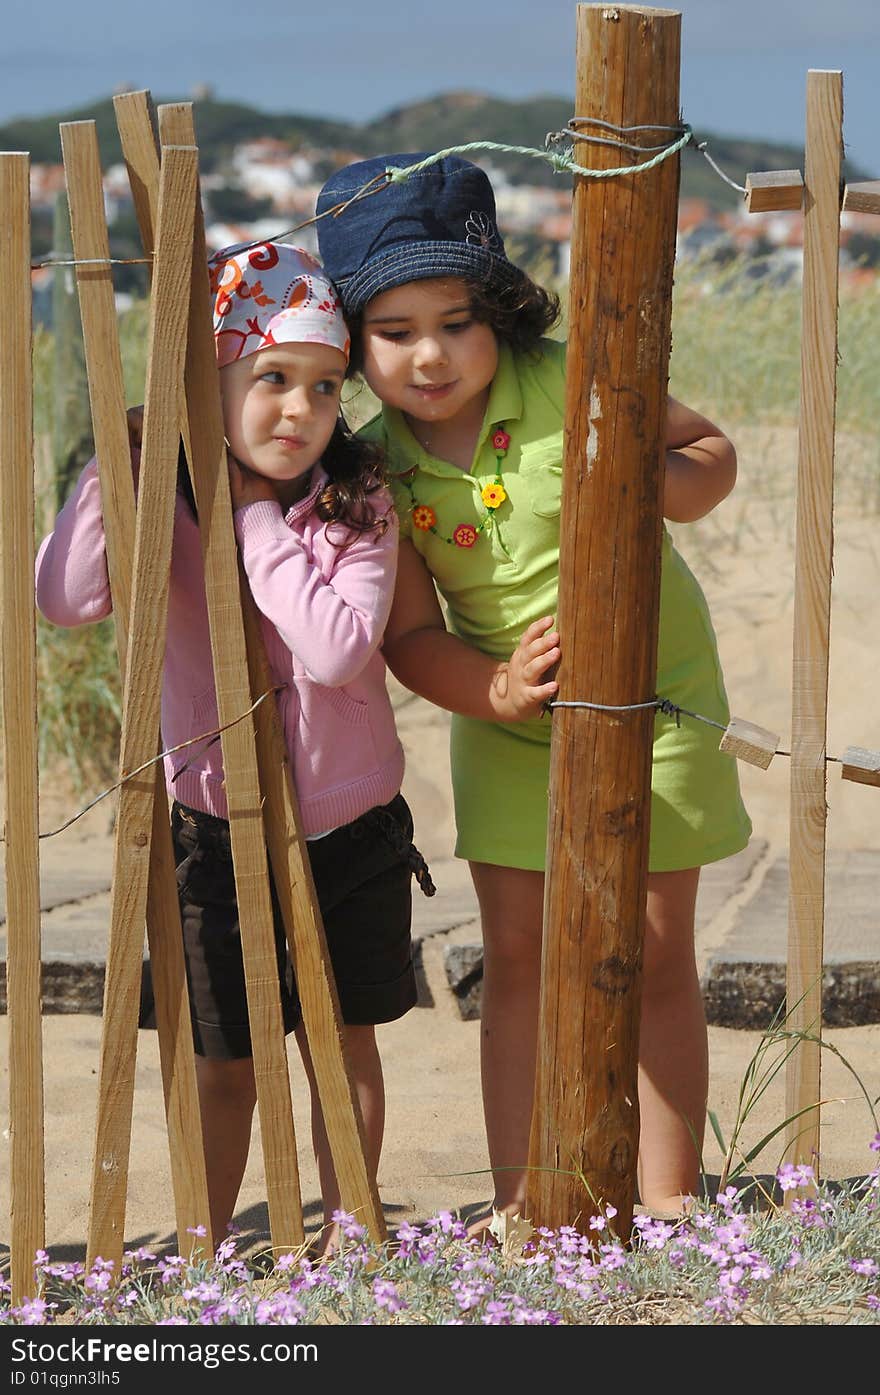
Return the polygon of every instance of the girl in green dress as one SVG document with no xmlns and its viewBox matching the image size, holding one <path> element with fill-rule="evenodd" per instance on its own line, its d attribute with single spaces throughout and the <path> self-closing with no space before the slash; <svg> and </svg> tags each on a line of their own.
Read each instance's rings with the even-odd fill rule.
<svg viewBox="0 0 880 1395">
<path fill-rule="evenodd" d="M 363 198 L 390 166 L 405 167 L 426 157 L 409 153 L 359 162 L 332 175 L 319 196 L 317 211 L 342 210 L 318 222 L 321 259 L 340 293 L 353 337 L 353 357 L 383 408 L 364 433 L 385 445 L 401 529 L 398 580 L 383 650 L 400 682 L 453 713 L 451 747 L 458 855 L 469 862 L 481 912 L 484 947 L 481 1053 L 484 1110 L 497 1209 L 516 1213 L 524 1197 L 537 1040 L 550 732 L 542 707 L 556 696 L 561 639 L 554 626 L 558 584 L 565 347 L 545 338 L 559 305 L 508 261 L 496 223 L 492 188 L 481 169 L 458 157 L 446 157 Z M 694 953 L 694 913 L 700 866 L 743 849 L 751 832 L 733 759 L 720 753 L 713 728 L 657 713 L 653 759 L 650 857 L 639 1063 L 640 1199 L 653 1210 L 671 1211 L 697 1190 L 708 1081 L 707 1034 Z M 722 724 L 729 716 L 714 634 L 701 588 L 666 534 L 663 547 L 657 692 Z M 668 519 L 691 522 L 710 512 L 734 487 L 737 463 L 733 446 L 713 423 L 669 399 L 663 508 Z M 444 619 L 434 584 L 448 606 Z"/>
</svg>

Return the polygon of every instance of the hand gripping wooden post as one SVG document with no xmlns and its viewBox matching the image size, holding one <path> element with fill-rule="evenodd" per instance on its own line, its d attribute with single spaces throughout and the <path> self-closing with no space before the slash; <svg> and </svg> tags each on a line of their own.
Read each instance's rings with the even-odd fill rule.
<svg viewBox="0 0 880 1395">
<path fill-rule="evenodd" d="M 655 693 L 661 538 L 659 474 L 664 443 L 678 176 L 677 156 L 644 173 L 606 179 L 575 178 L 558 623 L 563 639 L 560 698 L 607 704 L 650 703 Z M 630 1231 L 639 1138 L 637 1079 L 641 971 L 646 893 L 654 709 L 626 712 L 557 708 L 553 716 L 545 917 L 537 1073 L 526 1213 L 534 1223 L 554 1227 L 586 1219 L 602 1202 L 617 1207 L 614 1229 L 624 1238 Z M 645 144 L 671 143 L 678 123 L 680 14 L 625 6 L 577 6 L 577 114 L 625 127 L 650 125 Z M 638 162 L 636 157 L 602 145 L 576 145 L 578 161 L 598 168 Z"/>
<path fill-rule="evenodd" d="M 366 1164 L 366 1144 L 361 1112 L 346 1055 L 342 1016 L 305 842 L 300 828 L 298 806 L 276 704 L 265 701 L 255 713 L 256 745 L 267 843 L 299 993 L 308 1042 L 333 1161 L 344 1205 L 359 1217 L 375 1241 L 384 1241 L 386 1230 L 378 1190 Z M 198 421 L 202 433 L 192 430 L 191 457 L 200 515 L 203 511 L 198 481 L 210 502 L 212 526 L 201 529 L 206 545 L 206 573 L 216 568 L 218 606 L 231 569 L 238 565 L 231 517 L 204 246 L 200 204 L 196 211 L 197 232 L 193 276 L 193 302 L 187 361 L 187 400 L 190 428 Z M 251 697 L 253 701 L 272 686 L 258 612 L 243 572 L 238 566 Z M 162 141 L 194 139 L 192 109 L 187 103 L 159 107 L 159 128 Z M 217 628 L 229 645 L 230 610 L 226 608 Z M 240 650 L 236 636 L 236 674 Z"/>
<path fill-rule="evenodd" d="M 121 674 L 125 673 L 131 605 L 132 564 L 135 544 L 135 497 L 126 419 L 122 367 L 95 122 L 62 123 L 60 130 L 69 191 L 74 252 L 79 265 L 77 275 L 108 564 Z M 180 1253 L 202 1248 L 193 1233 L 210 1220 L 175 868 L 163 771 L 159 764 L 155 768 L 154 812 L 147 908 L 147 924 Z"/>
<path fill-rule="evenodd" d="M 4 341 L 0 364 L 0 551 L 2 558 L 2 669 L 3 751 L 6 791 L 4 831 L 6 847 L 7 984 L 10 1054 L 11 1300 L 17 1304 L 34 1291 L 33 1257 L 44 1244 L 45 1187 L 41 1010 L 40 899 L 39 885 L 34 570 L 34 482 L 31 351 L 32 325 L 30 261 L 29 156 L 24 153 L 0 154 L 0 299 L 4 308 Z"/>
<path fill-rule="evenodd" d="M 186 344 L 197 156 L 194 149 L 166 151 L 159 205 L 157 250 L 150 321 L 144 434 L 140 468 L 128 653 L 125 671 L 120 765 L 123 776 L 155 757 L 164 652 L 178 443 L 179 403 Z M 146 917 L 157 774 L 154 767 L 121 787 L 118 806 L 111 901 L 111 921 L 107 963 L 88 1249 L 89 1258 L 121 1259 L 129 1157 L 143 930 Z"/>
</svg>

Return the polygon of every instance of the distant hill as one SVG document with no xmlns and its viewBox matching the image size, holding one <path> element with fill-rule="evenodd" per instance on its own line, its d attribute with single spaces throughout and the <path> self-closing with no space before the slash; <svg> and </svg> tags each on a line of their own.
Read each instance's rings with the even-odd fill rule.
<svg viewBox="0 0 880 1395">
<path fill-rule="evenodd" d="M 445 148 L 479 139 L 541 148 L 547 132 L 562 128 L 572 113 L 572 101 L 563 97 L 541 96 L 513 102 L 474 92 L 450 92 L 390 110 L 370 123 L 357 124 L 292 113 L 267 113 L 242 104 L 205 99 L 195 103 L 195 117 L 203 170 L 220 169 L 236 144 L 267 135 L 284 140 L 294 148 L 318 148 L 346 159 L 361 155 Z M 72 111 L 19 120 L 0 127 L 0 150 L 29 150 L 34 162 L 59 162 L 61 157 L 58 127 L 60 121 L 95 120 L 104 165 L 120 161 L 121 154 L 111 98 Z M 749 171 L 803 167 L 803 147 L 741 139 L 702 132 L 697 137 L 708 142 L 713 157 L 739 185 Z M 738 198 L 691 146 L 686 148 L 682 160 L 681 197 L 701 197 L 714 208 L 730 207 Z M 490 154 L 486 158 L 503 167 L 516 182 L 550 184 L 560 179 L 548 164 L 532 158 Z M 847 179 L 869 179 L 868 173 L 846 164 Z"/>
</svg>

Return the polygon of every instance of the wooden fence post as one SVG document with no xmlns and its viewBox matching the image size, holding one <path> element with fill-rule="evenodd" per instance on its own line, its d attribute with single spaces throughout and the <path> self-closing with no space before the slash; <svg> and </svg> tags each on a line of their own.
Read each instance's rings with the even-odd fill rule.
<svg viewBox="0 0 880 1395">
<path fill-rule="evenodd" d="M 673 156 L 646 173 L 603 179 L 575 178 L 558 625 L 564 639 L 559 698 L 611 705 L 649 703 L 655 693 L 662 518 L 658 496 L 665 418 L 679 161 Z M 542 992 L 527 1211 L 532 1222 L 554 1228 L 594 1213 L 600 1201 L 617 1207 L 616 1232 L 625 1238 L 630 1230 L 638 1148 L 637 1062 L 654 709 L 625 712 L 556 708 L 553 717 Z M 624 127 L 649 125 L 644 144 L 671 143 L 678 121 L 680 16 L 677 12 L 624 6 L 577 6 L 577 113 Z M 633 152 L 583 142 L 574 148 L 581 164 L 607 168 L 638 163 Z"/>
<path fill-rule="evenodd" d="M 197 159 L 194 149 L 168 151 L 159 203 L 158 242 L 151 308 L 146 401 L 138 502 L 129 641 L 125 677 L 120 767 L 123 776 L 155 757 L 159 721 L 179 432 L 179 405 L 186 345 Z M 121 1260 L 129 1158 L 139 992 L 155 804 L 156 773 L 154 767 L 122 787 L 118 804 L 106 980 L 88 1251 L 90 1263 L 98 1256 Z"/>
<path fill-rule="evenodd" d="M 804 266 L 793 656 L 789 921 L 786 999 L 788 1029 L 810 1034 L 795 1045 L 786 1067 L 787 1160 L 819 1167 L 821 1036 L 826 820 L 826 737 L 833 532 L 833 483 L 836 388 L 840 193 L 842 150 L 843 85 L 840 71 L 809 71 L 807 82 L 807 116 L 805 170 Z"/>
<path fill-rule="evenodd" d="M 134 487 L 126 419 L 122 364 L 112 278 L 109 257 L 98 142 L 94 121 L 61 124 L 62 147 L 69 189 L 74 247 L 79 266 L 77 272 L 94 436 L 101 485 L 102 511 L 120 671 L 125 676 L 131 609 L 131 592 L 136 523 Z M 175 1203 L 179 1252 L 206 1250 L 193 1236 L 198 1226 L 209 1224 L 209 1207 L 174 859 L 163 769 L 155 766 L 154 812 L 147 907 L 147 924 Z"/>
<path fill-rule="evenodd" d="M 276 704 L 262 703 L 254 716 L 260 786 L 265 803 L 264 824 L 280 907 L 295 973 L 320 1101 L 343 1204 L 360 1218 L 375 1242 L 385 1240 L 386 1230 L 377 1185 L 367 1169 L 365 1136 L 360 1106 L 347 1061 L 342 1016 L 304 837 L 300 831 L 298 806 Z M 210 305 L 204 266 L 194 267 L 193 304 L 187 371 L 188 392 L 195 402 L 216 390 L 215 350 L 210 330 Z M 245 644 L 253 700 L 272 686 L 259 613 L 240 565 Z M 191 105 L 170 104 L 159 107 L 160 134 L 167 140 L 195 139 Z M 206 557 L 206 569 L 217 568 L 225 548 L 234 559 L 234 533 L 222 523 L 211 530 L 212 561 Z M 214 457 L 212 450 L 195 440 L 194 473 L 204 479 L 203 489 L 210 488 L 209 466 Z M 211 491 L 212 507 L 226 510 L 223 494 Z M 195 413 L 206 434 L 212 415 L 205 411 Z M 203 247 L 200 205 L 196 211 L 198 249 Z"/>
<path fill-rule="evenodd" d="M 4 308 L 4 345 L 0 360 L 0 551 L 2 558 L 2 658 L 3 748 L 6 790 L 5 814 L 7 930 L 7 991 L 10 1051 L 11 1230 L 12 1302 L 19 1303 L 34 1290 L 33 1265 L 36 1251 L 44 1245 L 45 1205 L 41 998 L 40 900 L 38 849 L 38 783 L 34 571 L 34 491 L 32 391 L 32 314 L 30 260 L 29 156 L 23 153 L 0 154 L 0 300 Z"/>
</svg>

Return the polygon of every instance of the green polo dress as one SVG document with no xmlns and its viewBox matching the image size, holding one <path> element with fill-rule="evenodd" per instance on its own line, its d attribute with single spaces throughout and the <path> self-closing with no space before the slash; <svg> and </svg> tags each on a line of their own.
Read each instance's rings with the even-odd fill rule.
<svg viewBox="0 0 880 1395">
<path fill-rule="evenodd" d="M 362 432 L 385 447 L 402 533 L 422 556 L 448 606 L 447 624 L 460 638 L 498 659 L 508 659 L 531 621 L 556 613 L 562 468 L 565 346 L 546 340 L 540 358 L 516 357 L 503 345 L 470 473 L 429 455 L 415 440 L 399 410 L 385 408 Z M 547 717 L 511 724 L 481 721 L 454 714 L 451 729 L 451 762 L 457 832 L 456 855 L 473 861 L 540 871 L 545 863 L 551 719 Z M 650 870 L 671 871 L 702 865 L 741 850 L 748 841 L 751 825 L 741 797 L 735 759 L 718 751 L 719 731 L 704 723 L 657 714 L 653 749 Z M 663 534 L 657 694 L 724 725 L 729 714 L 715 637 L 703 592 L 667 534 Z M 499 426 L 511 437 L 500 468 L 506 497 L 487 525 L 481 490 L 494 481 L 499 467 L 491 439 Z M 482 526 L 472 547 L 456 546 L 452 536 L 461 525 L 476 530 Z"/>
</svg>

